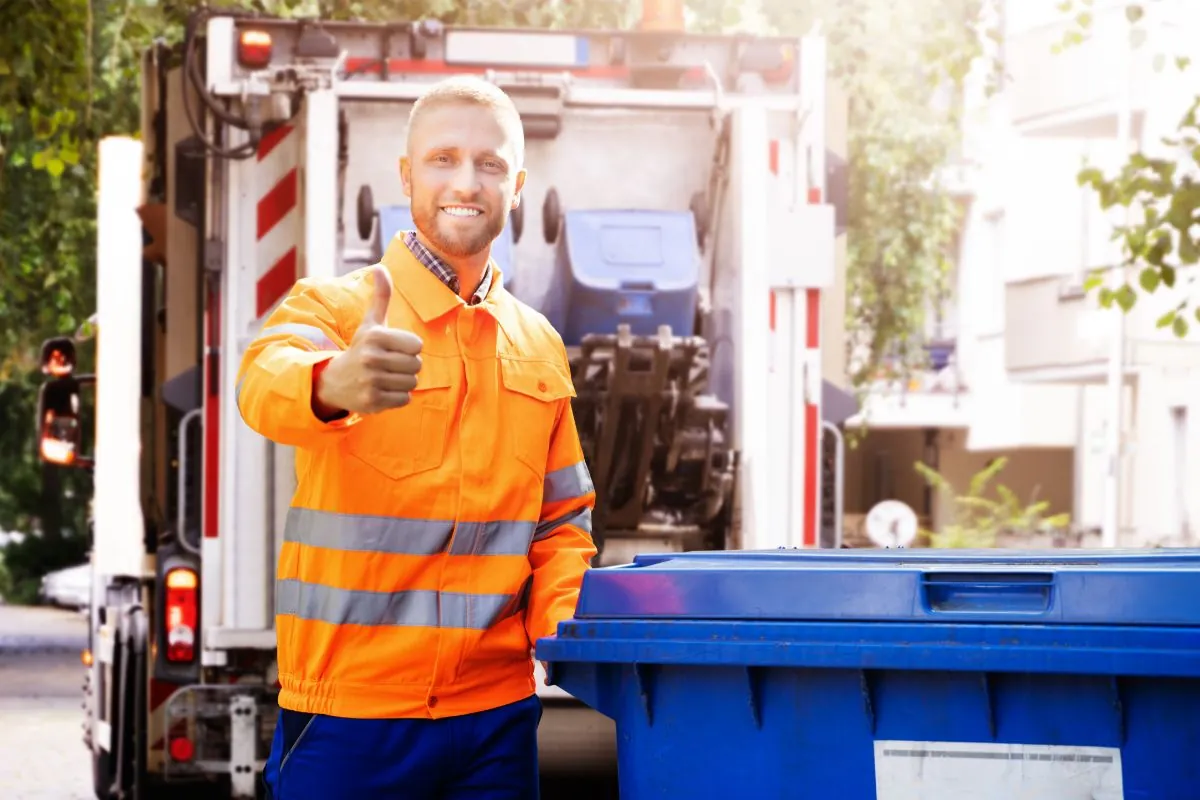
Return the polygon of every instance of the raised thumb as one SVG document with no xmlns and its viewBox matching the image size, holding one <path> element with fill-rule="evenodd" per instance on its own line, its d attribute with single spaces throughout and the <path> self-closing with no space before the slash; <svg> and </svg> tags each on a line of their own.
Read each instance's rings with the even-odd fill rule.
<svg viewBox="0 0 1200 800">
<path fill-rule="evenodd" d="M 369 307 L 361 325 L 387 326 L 387 316 L 393 288 L 391 277 L 385 266 L 376 265 L 371 268 L 374 287 Z"/>
</svg>

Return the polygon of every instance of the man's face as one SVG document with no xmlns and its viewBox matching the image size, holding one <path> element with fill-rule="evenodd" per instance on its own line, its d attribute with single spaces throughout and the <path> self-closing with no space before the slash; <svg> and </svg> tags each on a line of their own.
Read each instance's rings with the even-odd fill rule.
<svg viewBox="0 0 1200 800">
<path fill-rule="evenodd" d="M 429 109 L 419 118 L 410 134 L 408 154 L 401 160 L 401 174 L 405 192 L 411 200 L 412 215 L 417 229 L 443 256 L 463 258 L 484 252 L 503 230 L 509 211 L 517 207 L 526 172 L 517 168 L 515 147 L 495 111 L 488 107 L 464 102 L 443 105 Z"/>
</svg>

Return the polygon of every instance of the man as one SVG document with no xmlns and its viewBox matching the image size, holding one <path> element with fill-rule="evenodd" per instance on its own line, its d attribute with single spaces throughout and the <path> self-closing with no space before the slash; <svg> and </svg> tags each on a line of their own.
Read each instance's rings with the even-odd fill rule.
<svg viewBox="0 0 1200 800">
<path fill-rule="evenodd" d="M 298 485 L 289 513 L 277 573 L 276 611 L 281 713 L 264 778 L 276 800 L 363 798 L 445 799 L 538 797 L 537 732 L 541 711 L 533 676 L 532 646 L 573 614 L 582 578 L 595 551 L 589 531 L 594 491 L 580 447 L 570 402 L 574 395 L 563 342 L 545 318 L 507 294 L 489 249 L 519 201 L 525 177 L 521 120 L 507 95 L 483 80 L 451 79 L 433 86 L 413 107 L 400 172 L 417 230 L 396 235 L 379 264 L 333 280 L 300 280 L 267 322 L 240 365 L 238 405 L 248 425 L 271 440 L 295 447 Z"/>
</svg>

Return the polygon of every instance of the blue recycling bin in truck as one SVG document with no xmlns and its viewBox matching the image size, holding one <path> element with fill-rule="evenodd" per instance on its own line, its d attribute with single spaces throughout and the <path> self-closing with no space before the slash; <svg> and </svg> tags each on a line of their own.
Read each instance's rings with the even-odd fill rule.
<svg viewBox="0 0 1200 800">
<path fill-rule="evenodd" d="M 704 798 L 827 800 L 1194 800 L 1200 797 L 1200 551 L 780 551 L 644 555 L 628 565 L 592 570 L 585 578 L 576 616 L 537 644 L 537 657 L 548 662 L 550 680 L 616 722 L 621 799 Z"/>
</svg>

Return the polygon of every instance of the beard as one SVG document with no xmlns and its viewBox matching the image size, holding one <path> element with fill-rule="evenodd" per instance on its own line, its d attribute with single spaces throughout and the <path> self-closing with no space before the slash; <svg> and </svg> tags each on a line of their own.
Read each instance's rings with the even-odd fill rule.
<svg viewBox="0 0 1200 800">
<path fill-rule="evenodd" d="M 441 212 L 439 203 L 434 200 L 412 204 L 411 211 L 416 229 L 445 256 L 457 258 L 466 258 L 486 251 L 503 230 L 506 221 L 505 214 L 501 211 L 484 210 L 478 217 L 456 220 Z"/>
</svg>

